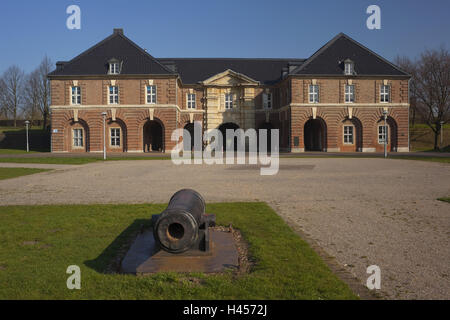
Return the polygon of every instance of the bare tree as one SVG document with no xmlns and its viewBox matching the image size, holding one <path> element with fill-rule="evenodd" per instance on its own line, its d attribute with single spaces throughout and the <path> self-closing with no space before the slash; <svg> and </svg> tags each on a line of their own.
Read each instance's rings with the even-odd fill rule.
<svg viewBox="0 0 450 320">
<path fill-rule="evenodd" d="M 17 116 L 22 106 L 23 100 L 23 89 L 24 73 L 18 66 L 14 65 L 7 69 L 4 73 L 2 77 L 3 88 L 2 93 L 2 104 L 8 114 L 12 115 L 14 122 L 14 127 L 16 127 Z"/>
<path fill-rule="evenodd" d="M 421 54 L 420 58 L 415 61 L 412 61 L 406 58 L 398 59 L 399 66 L 412 75 L 410 84 L 411 96 L 411 101 L 415 103 L 415 110 L 432 130 L 434 134 L 434 149 L 439 151 L 439 146 L 438 142 L 442 124 L 450 122 L 450 54 L 444 47 L 437 50 L 428 50 Z"/>
<path fill-rule="evenodd" d="M 43 119 L 43 127 L 45 130 L 48 124 L 49 112 L 50 99 L 51 95 L 50 88 L 50 83 L 47 77 L 48 73 L 52 70 L 52 62 L 46 55 L 42 61 L 37 70 L 39 77 L 39 86 L 40 104 L 39 104 Z"/>
<path fill-rule="evenodd" d="M 25 116 L 31 120 L 31 124 L 35 120 L 40 110 L 41 97 L 40 96 L 40 75 L 38 71 L 39 70 L 35 70 L 26 77 L 24 93 L 25 95 L 25 101 L 24 110 Z"/>
</svg>

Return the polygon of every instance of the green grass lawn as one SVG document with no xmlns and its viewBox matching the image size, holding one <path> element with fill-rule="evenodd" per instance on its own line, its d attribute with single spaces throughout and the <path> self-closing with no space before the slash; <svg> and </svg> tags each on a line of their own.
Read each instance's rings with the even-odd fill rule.
<svg viewBox="0 0 450 320">
<path fill-rule="evenodd" d="M 443 198 L 439 198 L 438 200 L 450 203 L 450 197 L 445 197 Z"/>
<path fill-rule="evenodd" d="M 162 211 L 166 205 L 88 205 L 54 206 L 0 206 L 0 299 L 353 299 L 357 298 L 345 283 L 335 276 L 317 254 L 297 235 L 283 221 L 266 203 L 220 203 L 207 205 L 207 212 L 217 214 L 217 224 L 226 225 L 232 223 L 235 228 L 239 229 L 248 242 L 251 255 L 256 262 L 250 273 L 237 276 L 230 272 L 219 275 L 164 273 L 148 276 L 125 275 L 107 272 L 108 267 L 115 258 L 116 254 L 143 225 L 149 225 L 151 215 Z M 78 265 L 81 269 L 81 290 L 70 290 L 65 286 L 69 275 L 65 272 L 69 265 Z M 195 277 L 199 281 L 189 281 L 188 277 Z"/>
<path fill-rule="evenodd" d="M 411 151 L 426 151 L 430 152 L 433 151 L 434 143 L 434 134 L 431 128 L 425 124 L 415 124 L 414 126 L 410 126 L 410 137 Z M 443 130 L 444 134 L 443 137 L 443 141 L 442 152 L 450 152 L 450 124 L 445 124 Z M 439 145 L 440 143 L 440 136 L 439 138 Z"/>
<path fill-rule="evenodd" d="M 49 169 L 45 169 L 27 168 L 0 168 L 0 180 L 13 178 L 21 176 L 33 174 L 46 171 L 49 171 Z"/>
</svg>

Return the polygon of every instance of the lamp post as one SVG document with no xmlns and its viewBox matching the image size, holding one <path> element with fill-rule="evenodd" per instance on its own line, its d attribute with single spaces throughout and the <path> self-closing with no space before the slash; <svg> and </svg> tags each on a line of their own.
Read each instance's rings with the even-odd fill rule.
<svg viewBox="0 0 450 320">
<path fill-rule="evenodd" d="M 384 158 L 387 158 L 387 134 L 388 136 L 387 129 L 387 116 L 388 112 L 385 108 L 383 111 L 384 123 Z"/>
<path fill-rule="evenodd" d="M 29 152 L 29 141 L 28 128 L 30 123 L 31 122 L 27 120 L 25 121 L 26 129 L 26 144 L 27 152 Z"/>
<path fill-rule="evenodd" d="M 440 126 L 441 124 L 440 131 L 441 131 L 440 134 L 441 134 L 440 141 L 441 139 L 440 144 L 442 149 L 443 145 L 443 131 L 444 121 L 440 121 Z"/>
<path fill-rule="evenodd" d="M 103 122 L 103 159 L 106 160 L 106 117 L 107 113 L 106 112 L 102 112 Z"/>
</svg>

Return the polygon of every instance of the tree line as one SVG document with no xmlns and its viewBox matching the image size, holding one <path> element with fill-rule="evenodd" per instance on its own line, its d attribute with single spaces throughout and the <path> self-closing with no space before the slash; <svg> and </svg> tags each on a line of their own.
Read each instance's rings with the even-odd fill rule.
<svg viewBox="0 0 450 320">
<path fill-rule="evenodd" d="M 411 75 L 410 86 L 410 122 L 413 124 L 417 122 L 427 124 L 433 132 L 434 136 L 434 149 L 439 150 L 439 137 L 441 133 L 441 127 L 445 124 L 450 122 L 450 54 L 446 48 L 442 47 L 438 49 L 424 51 L 417 59 L 411 59 L 407 57 L 397 57 L 396 64 L 405 71 Z"/>
<path fill-rule="evenodd" d="M 45 129 L 49 124 L 50 88 L 50 84 L 47 75 L 52 69 L 52 62 L 46 55 L 37 68 L 27 75 L 21 68 L 16 65 L 12 65 L 1 75 L 0 82 L 0 118 L 5 119 L 12 119 L 16 128 L 18 119 L 37 120 L 43 120 L 43 128 Z"/>
</svg>

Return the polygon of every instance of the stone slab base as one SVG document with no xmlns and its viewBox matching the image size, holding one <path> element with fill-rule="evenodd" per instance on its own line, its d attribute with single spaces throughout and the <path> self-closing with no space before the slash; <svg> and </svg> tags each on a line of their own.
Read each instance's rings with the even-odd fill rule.
<svg viewBox="0 0 450 320">
<path fill-rule="evenodd" d="M 210 234 L 211 240 L 209 252 L 193 251 L 189 251 L 179 254 L 171 254 L 159 249 L 154 239 L 152 231 L 146 231 L 139 234 L 127 253 L 121 264 L 121 273 L 144 274 L 150 274 L 160 272 L 193 272 L 216 273 L 222 272 L 226 269 L 237 269 L 239 266 L 237 250 L 232 233 L 210 230 Z"/>
</svg>

